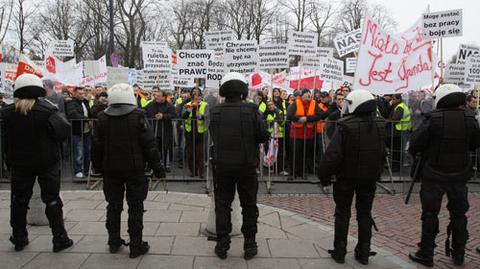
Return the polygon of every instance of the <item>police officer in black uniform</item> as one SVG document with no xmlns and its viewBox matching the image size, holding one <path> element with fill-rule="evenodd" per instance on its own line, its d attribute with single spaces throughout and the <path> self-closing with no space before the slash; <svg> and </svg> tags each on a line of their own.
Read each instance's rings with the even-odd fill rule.
<svg viewBox="0 0 480 269">
<path fill-rule="evenodd" d="M 358 241 L 355 251 L 355 259 L 362 264 L 366 265 L 370 256 L 376 254 L 370 251 L 371 231 L 373 220 L 371 216 L 372 205 L 376 189 L 376 181 L 380 179 L 383 169 L 386 154 L 385 147 L 385 123 L 383 119 L 375 115 L 377 104 L 376 100 L 368 91 L 359 89 L 352 92 L 346 97 L 342 112 L 343 116 L 338 122 L 337 128 L 320 163 L 318 175 L 323 187 L 331 184 L 330 178 L 335 173 L 336 181 L 333 188 L 333 197 L 336 204 L 335 213 L 335 224 L 334 249 L 328 251 L 337 263 L 344 263 L 346 252 L 348 230 L 351 213 L 351 206 L 354 193 L 357 198 L 355 202 L 358 226 Z"/>
<path fill-rule="evenodd" d="M 422 233 L 418 251 L 410 253 L 410 259 L 426 266 L 432 267 L 436 236 L 439 231 L 438 215 L 440 211 L 443 195 L 447 194 L 448 202 L 447 208 L 450 214 L 450 222 L 447 229 L 447 236 L 452 235 L 452 245 L 447 238 L 446 247 L 447 257 L 451 253 L 455 265 L 462 265 L 464 261 L 465 247 L 468 237 L 466 212 L 469 208 L 466 183 L 472 177 L 472 160 L 469 153 L 480 146 L 480 131 L 473 112 L 460 108 L 465 102 L 466 96 L 457 85 L 446 84 L 439 87 L 433 95 L 435 110 L 426 115 L 425 119 L 420 126 L 411 136 L 409 151 L 413 156 L 420 152 L 423 166 L 420 171 L 421 185 L 420 196 L 422 207 Z"/>
<path fill-rule="evenodd" d="M 132 88 L 126 84 L 117 84 L 108 90 L 109 106 L 102 112 L 98 113 L 98 121 L 94 126 L 94 148 L 93 157 L 96 171 L 104 174 L 103 188 L 105 197 L 108 203 L 106 225 L 109 237 L 108 242 L 111 253 L 116 253 L 125 242 L 120 236 L 121 213 L 123 209 L 123 201 L 125 191 L 128 207 L 128 231 L 130 238 L 130 258 L 135 258 L 146 253 L 149 248 L 148 242 L 142 241 L 144 203 L 148 190 L 148 181 L 144 174 L 147 161 L 153 170 L 155 177 L 165 177 L 165 171 L 160 161 L 160 157 L 152 130 L 149 128 L 144 111 L 137 108 L 137 102 Z"/>
<path fill-rule="evenodd" d="M 231 207 L 236 188 L 238 192 L 242 209 L 243 222 L 241 230 L 244 236 L 244 258 L 248 260 L 254 257 L 257 253 L 257 245 L 255 239 L 257 231 L 257 220 L 258 216 L 257 199 L 258 183 L 256 169 L 259 163 L 259 153 L 258 146 L 268 140 L 269 134 L 256 105 L 244 102 L 249 90 L 243 74 L 232 72 L 225 75 L 222 80 L 219 95 L 226 98 L 224 103 L 216 106 L 210 111 L 211 119 L 209 129 L 212 136 L 215 168 L 214 175 L 214 185 L 217 243 L 215 249 L 216 255 L 224 260 L 227 256 L 227 252 L 230 247 L 230 233 L 232 229 L 231 218 Z"/>
<path fill-rule="evenodd" d="M 3 147 L 6 151 L 6 163 L 12 169 L 11 184 L 11 217 L 10 221 L 13 233 L 9 240 L 15 245 L 16 252 L 22 250 L 29 244 L 26 219 L 29 202 L 32 195 L 32 190 L 37 177 L 41 190 L 41 199 L 46 205 L 45 211 L 53 236 L 53 251 L 58 252 L 73 245 L 73 241 L 69 239 L 64 226 L 63 215 L 63 203 L 59 196 L 61 175 L 60 170 L 60 144 L 66 139 L 70 132 L 70 124 L 58 112 L 58 108 L 51 102 L 38 97 L 45 97 L 46 93 L 41 80 L 35 74 L 24 74 L 19 76 L 15 82 L 14 103 L 7 106 L 2 110 L 2 123 Z"/>
</svg>

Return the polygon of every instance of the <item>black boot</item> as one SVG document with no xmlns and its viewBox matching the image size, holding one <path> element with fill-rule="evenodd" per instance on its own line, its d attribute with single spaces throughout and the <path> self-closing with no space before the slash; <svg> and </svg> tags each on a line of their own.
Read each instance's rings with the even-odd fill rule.
<svg viewBox="0 0 480 269">
<path fill-rule="evenodd" d="M 245 260 L 249 260 L 256 256 L 258 252 L 257 242 L 256 244 L 255 236 L 251 237 L 246 237 L 244 240 L 244 258 Z"/>
<path fill-rule="evenodd" d="M 230 245 L 231 241 L 230 240 L 230 236 L 226 235 L 228 236 L 223 236 L 218 238 L 217 241 L 217 243 L 214 250 L 216 255 L 221 259 L 226 259 L 227 255 L 227 251 L 230 249 Z"/>
<path fill-rule="evenodd" d="M 70 238 L 69 239 L 67 234 L 62 234 L 58 235 L 54 235 L 52 242 L 53 242 L 53 252 L 59 252 L 72 246 L 73 245 L 73 241 Z"/>
<path fill-rule="evenodd" d="M 363 247 L 357 246 L 354 251 L 354 255 L 356 260 L 361 264 L 364 265 L 368 265 L 369 261 L 369 257 L 372 256 L 376 255 L 376 252 L 374 252 L 370 251 L 369 247 Z"/>
<path fill-rule="evenodd" d="M 341 242 L 337 243 L 334 243 L 334 249 L 332 250 L 328 250 L 328 252 L 335 261 L 340 264 L 344 264 L 345 263 L 346 247 L 346 242 Z"/>
<path fill-rule="evenodd" d="M 416 252 L 412 252 L 409 254 L 409 258 L 413 261 L 421 264 L 428 267 L 433 267 L 433 255 L 430 255 L 425 252 L 427 251 L 423 251 L 420 249 Z"/>
<path fill-rule="evenodd" d="M 15 248 L 15 251 L 22 251 L 26 245 L 27 246 L 29 243 L 28 236 L 15 236 L 17 237 L 11 236 L 9 239 L 12 244 L 14 244 Z"/>
<path fill-rule="evenodd" d="M 108 240 L 109 250 L 112 254 L 116 253 L 119 251 L 120 247 L 124 246 L 128 246 L 129 244 L 126 243 L 125 240 L 119 237 L 117 238 Z"/>
<path fill-rule="evenodd" d="M 147 241 L 140 241 L 138 242 L 131 242 L 129 245 L 130 249 L 130 253 L 129 257 L 132 258 L 136 258 L 147 253 L 148 252 L 150 247 Z"/>
</svg>

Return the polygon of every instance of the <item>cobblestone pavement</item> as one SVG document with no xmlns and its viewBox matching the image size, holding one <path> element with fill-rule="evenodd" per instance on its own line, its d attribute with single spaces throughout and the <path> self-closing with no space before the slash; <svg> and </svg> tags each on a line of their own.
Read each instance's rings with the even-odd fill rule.
<svg viewBox="0 0 480 269">
<path fill-rule="evenodd" d="M 403 195 L 377 195 L 374 203 L 373 216 L 380 232 L 374 232 L 372 244 L 382 248 L 406 261 L 409 252 L 416 249 L 416 245 L 419 241 L 421 232 L 420 220 L 421 212 L 420 202 L 418 194 L 413 195 L 408 206 L 403 203 Z M 264 204 L 291 211 L 316 222 L 327 225 L 332 226 L 334 219 L 334 203 L 331 195 L 273 195 L 271 196 L 261 196 L 259 201 Z M 480 245 L 480 193 L 469 193 L 470 209 L 468 213 L 469 220 L 468 227 L 470 236 L 467 247 L 465 268 L 480 268 L 480 254 L 475 251 L 476 247 Z M 445 250 L 446 227 L 448 223 L 449 215 L 446 209 L 446 196 L 440 215 L 440 232 L 436 242 L 437 246 L 435 258 L 435 268 L 458 268 L 453 265 L 450 258 L 445 256 Z M 357 236 L 357 230 L 354 209 L 352 207 L 352 220 L 350 226 L 350 235 Z M 333 240 L 329 247 L 332 247 Z"/>
<path fill-rule="evenodd" d="M 211 198 L 205 195 L 178 193 L 150 192 L 145 203 L 146 212 L 144 220 L 144 238 L 152 245 L 149 254 L 136 259 L 128 259 L 128 249 L 123 248 L 119 254 L 109 254 L 106 243 L 105 216 L 105 204 L 102 192 L 94 191 L 79 191 L 63 192 L 66 226 L 71 237 L 76 242 L 73 247 L 60 253 L 51 253 L 51 235 L 48 226 L 29 226 L 30 244 L 21 252 L 15 252 L 8 240 L 11 230 L 9 226 L 9 192 L 0 192 L 0 269 L 19 268 L 43 268 L 47 269 L 62 268 L 166 268 L 170 269 L 181 268 L 223 268 L 274 269 L 355 268 L 366 268 L 355 261 L 351 252 L 356 240 L 351 237 L 346 264 L 342 266 L 336 265 L 327 253 L 333 239 L 332 228 L 304 218 L 293 212 L 261 205 L 260 211 L 258 241 L 259 247 L 259 256 L 247 262 L 243 259 L 242 240 L 241 236 L 237 236 L 232 239 L 232 246 L 227 260 L 219 260 L 213 253 L 214 242 L 209 240 L 202 234 L 207 222 Z M 367 268 L 412 268 L 409 264 L 380 248 L 375 248 L 379 253 Z M 126 222 L 122 222 L 122 234 L 126 235 Z M 124 210 L 122 220 L 126 220 L 126 214 Z"/>
</svg>

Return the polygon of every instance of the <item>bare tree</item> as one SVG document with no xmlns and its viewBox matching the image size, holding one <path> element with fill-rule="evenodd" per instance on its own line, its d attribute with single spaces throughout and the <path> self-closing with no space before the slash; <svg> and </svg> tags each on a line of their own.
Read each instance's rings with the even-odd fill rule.
<svg viewBox="0 0 480 269">
<path fill-rule="evenodd" d="M 384 29 L 389 32 L 393 32 L 397 30 L 397 26 L 398 26 L 397 22 L 392 18 L 392 15 L 388 9 L 383 6 L 378 4 L 375 4 L 370 7 L 368 12 L 375 21 Z"/>
<path fill-rule="evenodd" d="M 14 4 L 14 12 L 13 17 L 14 25 L 14 29 L 18 38 L 19 44 L 19 49 L 22 54 L 24 50 L 33 39 L 32 24 L 31 19 L 35 13 L 35 9 L 29 8 L 26 5 L 28 0 L 17 0 Z"/>
<path fill-rule="evenodd" d="M 331 3 L 328 4 L 318 0 L 313 0 L 311 3 L 311 12 L 309 17 L 314 30 L 318 36 L 318 46 L 321 46 L 322 42 L 324 38 L 325 34 L 330 27 L 329 23 L 332 18 L 334 13 L 333 8 Z"/>
<path fill-rule="evenodd" d="M 267 0 L 253 0 L 251 3 L 252 9 L 253 11 L 251 15 L 253 23 L 253 34 L 255 39 L 259 44 L 261 37 L 265 34 L 269 27 L 273 25 L 274 20 L 278 15 L 278 4 L 274 4 Z"/>
<path fill-rule="evenodd" d="M 363 16 L 367 9 L 367 4 L 366 0 L 348 0 L 343 2 L 343 3 L 340 7 L 338 14 L 338 21 L 336 29 L 337 32 L 346 32 L 344 33 L 350 32 L 361 27 Z"/>
<path fill-rule="evenodd" d="M 294 23 L 289 24 L 294 28 L 295 31 L 305 31 L 308 25 L 308 20 L 307 20 L 310 15 L 312 11 L 311 9 L 310 0 L 279 0 L 279 4 L 285 8 L 287 12 L 286 16 L 292 15 L 295 19 Z"/>
<path fill-rule="evenodd" d="M 1 4 L 0 11 L 0 43 L 2 43 L 9 29 L 10 24 L 13 11 L 13 4 L 14 0 L 7 0 L 9 1 L 3 0 L 5 1 L 0 1 L 0 6 Z"/>
</svg>

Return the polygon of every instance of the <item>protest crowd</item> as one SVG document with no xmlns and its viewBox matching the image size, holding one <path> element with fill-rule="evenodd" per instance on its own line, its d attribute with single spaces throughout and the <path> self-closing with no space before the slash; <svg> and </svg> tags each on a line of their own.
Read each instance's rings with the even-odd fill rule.
<svg viewBox="0 0 480 269">
<path fill-rule="evenodd" d="M 2 171 L 11 185 L 11 241 L 16 251 L 22 251 L 29 243 L 26 218 L 34 184 L 38 178 L 47 218 L 53 235 L 53 252 L 60 252 L 73 246 L 64 223 L 60 190 L 61 174 L 72 177 L 73 182 L 80 184 L 94 178 L 102 183 L 106 206 L 106 227 L 110 253 L 117 253 L 124 245 L 130 248 L 130 259 L 148 253 L 150 247 L 143 237 L 144 202 L 149 190 L 149 179 L 166 181 L 186 172 L 188 179 L 213 184 L 216 232 L 214 253 L 221 259 L 226 259 L 230 250 L 232 226 L 231 210 L 236 191 L 239 195 L 243 221 L 242 226 L 244 258 L 249 261 L 259 253 L 256 240 L 258 214 L 257 199 L 259 176 L 291 183 L 311 181 L 327 195 L 332 184 L 335 206 L 334 248 L 328 253 L 336 263 L 345 263 L 353 197 L 357 213 L 358 241 L 354 250 L 354 259 L 365 266 L 374 255 L 370 243 L 375 222 L 372 217 L 372 205 L 382 176 L 402 180 L 409 172 L 413 183 L 421 181 L 422 231 L 417 249 L 408 255 L 411 260 L 429 267 L 434 267 L 435 238 L 439 232 L 438 218 L 444 193 L 449 199 L 450 220 L 445 250 L 457 266 L 465 263 L 465 247 L 469 237 L 466 214 L 469 208 L 467 182 L 477 176 L 476 171 L 480 166 L 479 149 L 480 143 L 479 76 L 467 70 L 460 82 L 443 75 L 445 65 L 437 69 L 436 57 L 431 57 L 432 41 L 414 30 L 395 35 L 386 33 L 369 17 L 365 17 L 363 31 L 351 34 L 361 37 L 357 48 L 336 47 L 339 58 L 349 53 L 355 54 L 356 68 L 351 76 L 344 75 L 344 62 L 334 57 L 333 48 L 317 47 L 316 34 L 292 31 L 287 45 L 257 45 L 256 41 L 234 40 L 232 33 L 212 32 L 212 36 L 229 37 L 203 50 L 171 50 L 165 42 L 147 41 L 143 44 L 143 69 L 106 66 L 105 56 L 97 61 L 89 61 L 95 68 L 60 61 L 53 53 L 45 59 L 45 68 L 38 67 L 22 53 L 9 89 L 0 95 L 2 154 Z M 129 243 L 120 236 L 121 213 L 124 205 L 124 195 L 128 205 L 128 225 Z M 474 52 L 451 65 L 466 64 L 480 69 L 480 61 Z M 390 48 L 375 44 L 382 37 L 404 48 L 401 57 Z M 378 59 L 372 59 L 373 52 L 385 53 L 382 64 L 396 70 L 373 71 Z M 409 51 L 409 41 L 418 45 L 416 53 Z M 51 69 L 54 61 L 57 70 L 70 70 L 65 75 Z M 406 66 L 399 66 L 400 57 Z"/>
</svg>

